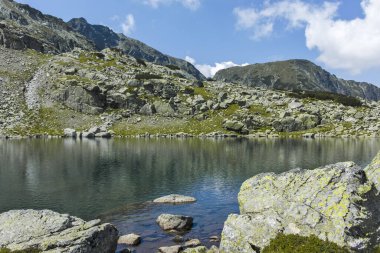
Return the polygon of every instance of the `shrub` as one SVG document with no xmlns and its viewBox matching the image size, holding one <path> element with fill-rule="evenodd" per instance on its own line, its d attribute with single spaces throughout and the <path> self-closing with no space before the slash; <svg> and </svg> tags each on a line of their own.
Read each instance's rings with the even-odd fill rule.
<svg viewBox="0 0 380 253">
<path fill-rule="evenodd" d="M 148 73 L 141 73 L 139 74 L 138 74 L 134 77 L 138 80 L 156 79 L 161 79 L 163 78 L 159 75 Z"/>
<path fill-rule="evenodd" d="M 350 96 L 343 95 L 341 94 L 322 91 L 301 91 L 297 90 L 290 93 L 289 92 L 289 96 L 296 98 L 302 99 L 305 98 L 310 98 L 320 100 L 331 100 L 346 106 L 349 106 L 358 107 L 362 106 L 362 102 L 358 99 L 354 97 Z"/>
<path fill-rule="evenodd" d="M 166 65 L 164 66 L 172 70 L 180 70 L 180 68 L 178 66 L 169 64 L 170 65 Z"/>
<path fill-rule="evenodd" d="M 348 253 L 351 252 L 347 249 L 343 248 L 332 242 L 324 241 L 320 239 L 314 235 L 307 237 L 296 235 L 289 234 L 291 235 L 278 234 L 276 238 L 272 239 L 269 246 L 265 247 L 262 251 L 262 253 L 296 253 L 294 252 L 301 253 Z"/>
</svg>

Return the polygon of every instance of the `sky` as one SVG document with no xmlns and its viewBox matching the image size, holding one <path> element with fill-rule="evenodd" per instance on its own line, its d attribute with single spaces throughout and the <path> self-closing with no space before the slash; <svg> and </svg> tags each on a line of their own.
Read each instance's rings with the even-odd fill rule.
<svg viewBox="0 0 380 253">
<path fill-rule="evenodd" d="M 233 66 L 291 59 L 309 59 L 339 77 L 350 80 L 365 81 L 380 86 L 380 0 L 270 0 L 106 0 L 19 0 L 47 14 L 53 15 L 67 21 L 75 17 L 83 17 L 93 24 L 107 25 L 115 31 L 139 40 L 166 54 L 187 60 L 192 63 L 207 76 L 213 76 L 217 70 Z"/>
</svg>

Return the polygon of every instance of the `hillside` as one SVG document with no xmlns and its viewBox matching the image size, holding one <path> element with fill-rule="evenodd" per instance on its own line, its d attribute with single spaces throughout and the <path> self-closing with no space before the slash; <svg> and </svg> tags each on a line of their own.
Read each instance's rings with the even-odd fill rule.
<svg viewBox="0 0 380 253">
<path fill-rule="evenodd" d="M 176 58 L 166 55 L 151 47 L 137 40 L 128 37 L 122 34 L 118 34 L 114 32 L 108 27 L 100 25 L 91 25 L 83 18 L 77 18 L 71 20 L 67 23 L 71 28 L 85 36 L 86 38 L 95 43 L 97 49 L 102 50 L 106 48 L 113 48 L 113 47 L 121 49 L 126 54 L 146 61 L 165 66 L 166 65 L 174 65 L 200 80 L 204 80 L 205 78 L 193 65 L 184 60 Z"/>
<path fill-rule="evenodd" d="M 378 101 L 380 98 L 380 88 L 368 83 L 362 82 L 349 81 L 338 78 L 320 67 L 309 61 L 305 60 L 289 60 L 283 61 L 250 65 L 242 67 L 234 67 L 217 72 L 214 78 L 217 80 L 236 83 L 252 87 L 260 87 L 272 89 L 289 90 L 300 90 L 323 91 L 336 93 Z"/>
</svg>

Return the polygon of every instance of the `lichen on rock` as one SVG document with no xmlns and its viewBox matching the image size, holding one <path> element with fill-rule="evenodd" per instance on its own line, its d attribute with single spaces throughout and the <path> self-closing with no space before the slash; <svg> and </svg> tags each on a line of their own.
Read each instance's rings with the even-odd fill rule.
<svg viewBox="0 0 380 253">
<path fill-rule="evenodd" d="M 258 252 L 269 244 L 270 240 L 280 233 L 307 236 L 314 235 L 323 240 L 327 240 L 356 251 L 375 247 L 379 243 L 380 203 L 376 188 L 379 170 L 379 154 L 373 163 L 364 170 L 352 162 L 347 162 L 330 165 L 313 170 L 304 170 L 298 169 L 280 174 L 266 173 L 258 175 L 244 182 L 238 196 L 241 215 L 232 214 L 228 217 L 223 230 L 220 251 L 225 252 Z"/>
</svg>

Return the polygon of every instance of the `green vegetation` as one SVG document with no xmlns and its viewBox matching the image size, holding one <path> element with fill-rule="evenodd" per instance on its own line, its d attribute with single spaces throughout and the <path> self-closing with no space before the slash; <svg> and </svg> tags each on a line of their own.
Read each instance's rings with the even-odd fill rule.
<svg viewBox="0 0 380 253">
<path fill-rule="evenodd" d="M 162 79 L 162 76 L 154 74 L 148 73 L 140 73 L 136 75 L 135 78 L 135 79 L 140 80 L 158 79 Z"/>
<path fill-rule="evenodd" d="M 174 65 L 166 65 L 164 66 L 172 70 L 180 70 L 180 68 L 178 66 Z"/>
<path fill-rule="evenodd" d="M 331 100 L 341 104 L 347 106 L 359 107 L 363 105 L 361 101 L 355 97 L 347 96 L 340 94 L 321 91 L 305 91 L 295 90 L 297 91 L 290 92 L 288 96 L 301 99 L 308 99 L 327 100 Z"/>
<path fill-rule="evenodd" d="M 20 250 L 12 251 L 6 248 L 0 248 L 0 253 L 39 253 L 43 251 L 36 249 L 30 249 Z"/>
<path fill-rule="evenodd" d="M 266 247 L 262 250 L 262 253 L 296 253 L 294 252 L 301 253 L 349 253 L 350 251 L 337 245 L 337 244 L 328 241 L 324 241 L 320 239 L 314 235 L 308 236 L 310 237 L 305 237 L 297 235 L 290 235 L 278 234 L 276 238 L 271 240 L 270 245 Z"/>
<path fill-rule="evenodd" d="M 213 98 L 213 94 L 209 92 L 206 88 L 202 87 L 194 87 L 194 95 L 200 95 L 206 100 L 214 99 Z"/>
<path fill-rule="evenodd" d="M 255 104 L 253 105 L 251 105 L 249 109 L 249 112 L 254 114 L 259 115 L 263 117 L 269 117 L 271 114 L 267 112 L 265 107 L 261 105 Z"/>
<path fill-rule="evenodd" d="M 350 122 L 343 122 L 342 125 L 344 128 L 348 128 L 348 129 L 352 128 L 353 124 Z"/>
</svg>

